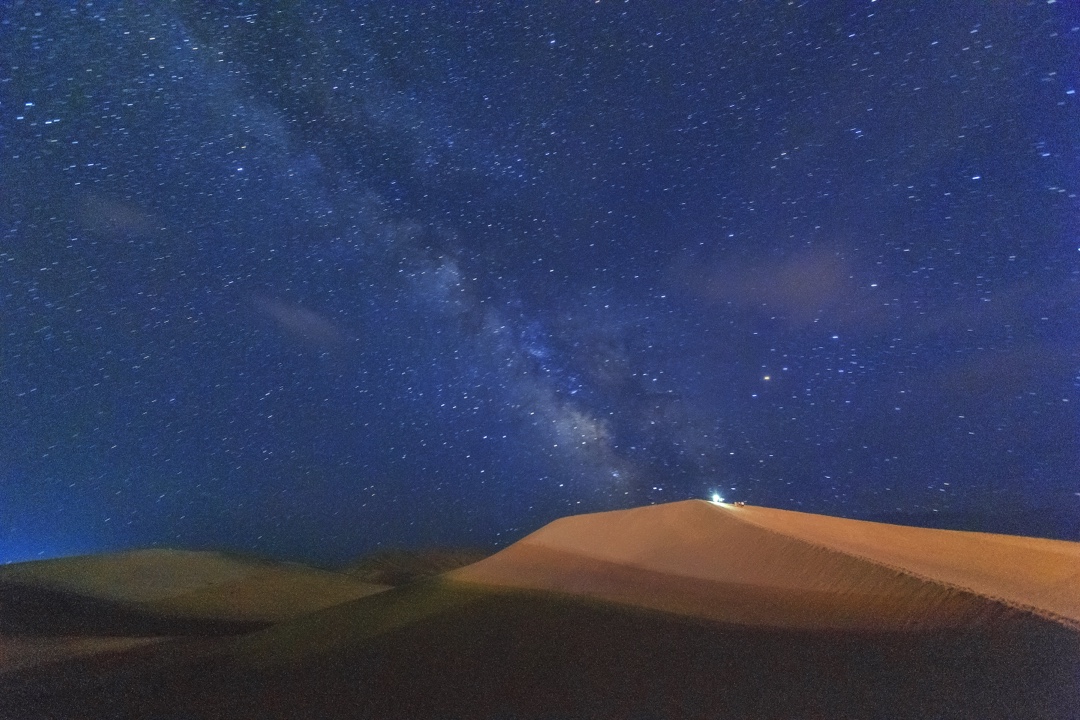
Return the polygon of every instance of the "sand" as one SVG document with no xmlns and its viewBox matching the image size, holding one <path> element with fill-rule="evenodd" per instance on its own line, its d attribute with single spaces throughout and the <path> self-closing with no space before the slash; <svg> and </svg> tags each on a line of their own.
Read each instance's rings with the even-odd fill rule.
<svg viewBox="0 0 1080 720">
<path fill-rule="evenodd" d="M 233 557 L 220 553 L 154 549 L 22 563 L 0 567 L 0 674 L 81 657 L 115 654 L 182 636 L 216 636 L 245 632 L 381 592 L 387 587 L 300 565 Z"/>
<path fill-rule="evenodd" d="M 986 534 L 912 528 L 749 506 L 722 505 L 695 500 L 558 519 L 490 558 L 448 574 L 455 581 L 563 592 L 723 622 L 782 628 L 864 630 L 913 630 L 974 627 L 1005 618 L 1036 616 L 1080 631 L 1080 543 Z"/>
<path fill-rule="evenodd" d="M 117 553 L 21 563 L 0 567 L 0 585 L 105 601 L 150 614 L 244 622 L 276 622 L 385 590 L 385 586 L 366 583 L 347 576 L 291 563 L 279 563 L 234 557 L 220 553 L 158 549 L 148 549 Z"/>
<path fill-rule="evenodd" d="M 121 652 L 145 645 L 161 642 L 170 639 L 165 637 L 107 637 L 85 636 L 8 636 L 0 635 L 0 675 L 48 663 L 55 663 L 81 657 Z"/>
<path fill-rule="evenodd" d="M 12 586 L 11 571 L 0 572 L 0 609 L 31 609 L 36 616 L 53 600 L 51 631 L 34 637 L 10 619 L 16 635 L 0 643 L 0 717 L 119 718 L 263 717 L 268 718 L 714 717 L 981 718 L 1073 719 L 1080 704 L 1080 645 L 1075 599 L 1079 544 L 899 527 L 759 508 L 686 502 L 561 519 L 495 555 L 444 575 L 338 604 L 236 636 L 223 635 L 205 622 L 171 626 L 157 638 L 75 636 L 56 628 L 110 618 L 128 631 L 144 620 L 124 609 L 171 603 L 227 615 L 232 602 L 245 614 L 260 603 L 283 608 L 282 592 L 320 598 L 323 577 L 264 562 L 237 568 L 231 558 L 183 559 L 170 576 L 167 555 L 56 564 L 19 569 L 28 585 Z M 25 603 L 14 602 L 3 590 L 22 587 Z M 112 601 L 71 602 L 91 591 Z M 151 578 L 146 587 L 128 587 L 137 576 Z M 98 569 L 120 584 L 102 583 Z M 259 573 L 277 568 L 285 578 Z"/>
</svg>

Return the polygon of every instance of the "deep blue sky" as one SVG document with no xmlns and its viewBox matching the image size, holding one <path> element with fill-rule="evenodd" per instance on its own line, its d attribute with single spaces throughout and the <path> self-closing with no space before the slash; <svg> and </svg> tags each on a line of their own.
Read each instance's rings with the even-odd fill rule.
<svg viewBox="0 0 1080 720">
<path fill-rule="evenodd" d="M 916 521 L 1080 539 L 1080 17 L 1075 2 L 590 2 L 498 3 L 13 2 L 0 3 L 0 561 L 141 546 L 220 547 L 331 564 L 386 545 L 500 545 L 559 515 L 711 495 L 849 517 L 908 517 Z"/>
</svg>

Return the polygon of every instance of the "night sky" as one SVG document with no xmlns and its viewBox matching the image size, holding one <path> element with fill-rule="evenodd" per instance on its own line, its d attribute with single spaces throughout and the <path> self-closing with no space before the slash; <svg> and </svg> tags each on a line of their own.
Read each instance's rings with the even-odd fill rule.
<svg viewBox="0 0 1080 720">
<path fill-rule="evenodd" d="M 749 503 L 860 518 L 905 517 L 929 523 L 1080 539 L 1080 5 L 1069 0 L 740 2 L 612 0 L 557 2 L 15 2 L 0 2 L 0 562 L 144 546 L 213 547 L 332 565 L 385 546 L 501 546 L 562 515 L 722 494 Z"/>
</svg>

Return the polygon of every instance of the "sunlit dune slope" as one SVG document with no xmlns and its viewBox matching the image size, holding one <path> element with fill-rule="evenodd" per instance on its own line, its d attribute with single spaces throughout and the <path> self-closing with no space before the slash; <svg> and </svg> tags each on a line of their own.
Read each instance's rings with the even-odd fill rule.
<svg viewBox="0 0 1080 720">
<path fill-rule="evenodd" d="M 343 575 L 288 563 L 276 563 L 229 556 L 221 553 L 153 549 L 21 563 L 0 567 L 0 586 L 22 595 L 37 592 L 54 597 L 73 597 L 105 602 L 150 614 L 246 622 L 272 622 L 292 617 L 381 591 L 383 587 L 358 581 Z"/>
<path fill-rule="evenodd" d="M 1080 543 L 903 527 L 755 507 L 723 505 L 694 500 L 559 519 L 493 556 L 447 575 L 451 580 L 563 592 L 720 621 L 786 628 L 887 630 L 973 627 L 994 621 L 1035 615 L 1080 630 Z"/>
<path fill-rule="evenodd" d="M 1080 543 L 1018 536 L 909 527 L 844 519 L 759 507 L 720 507 L 759 527 L 904 571 L 918 577 L 960 588 L 1050 617 L 1080 629 Z"/>
</svg>

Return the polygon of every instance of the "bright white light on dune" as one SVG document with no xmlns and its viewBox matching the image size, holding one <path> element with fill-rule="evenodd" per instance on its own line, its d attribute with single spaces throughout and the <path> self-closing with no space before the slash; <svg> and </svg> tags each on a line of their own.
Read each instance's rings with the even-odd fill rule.
<svg viewBox="0 0 1080 720">
<path fill-rule="evenodd" d="M 723 503 L 723 498 L 717 493 L 713 493 L 710 500 L 714 503 L 719 504 Z"/>
</svg>

